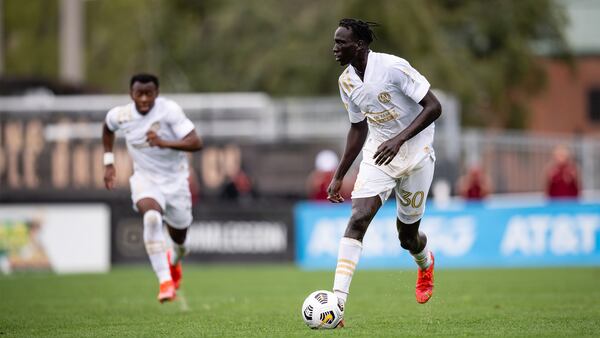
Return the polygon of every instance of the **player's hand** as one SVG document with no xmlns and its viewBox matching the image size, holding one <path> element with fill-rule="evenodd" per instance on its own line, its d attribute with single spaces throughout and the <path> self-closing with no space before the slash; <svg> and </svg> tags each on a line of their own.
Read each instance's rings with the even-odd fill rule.
<svg viewBox="0 0 600 338">
<path fill-rule="evenodd" d="M 162 147 L 163 145 L 163 140 L 159 137 L 155 131 L 151 130 L 149 130 L 146 134 L 148 142 L 150 145 L 151 146 Z"/>
<path fill-rule="evenodd" d="M 378 148 L 373 157 L 376 165 L 388 165 L 394 158 L 399 151 L 399 150 L 404 143 L 404 141 L 393 138 L 386 141 L 381 144 Z"/>
<path fill-rule="evenodd" d="M 339 203 L 344 202 L 344 198 L 341 196 L 340 192 L 343 180 L 339 179 L 333 178 L 329 185 L 327 190 L 328 194 L 327 198 L 330 202 L 335 203 Z"/>
<path fill-rule="evenodd" d="M 111 190 L 115 187 L 116 170 L 115 169 L 114 165 L 111 164 L 104 167 L 105 168 L 104 177 L 104 181 L 106 189 Z"/>
</svg>

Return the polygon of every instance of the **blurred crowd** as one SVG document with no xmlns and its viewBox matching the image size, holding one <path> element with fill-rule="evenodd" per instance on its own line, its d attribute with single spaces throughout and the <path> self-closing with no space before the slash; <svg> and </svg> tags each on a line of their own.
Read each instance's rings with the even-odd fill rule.
<svg viewBox="0 0 600 338">
<path fill-rule="evenodd" d="M 575 199 L 579 197 L 581 192 L 581 186 L 579 168 L 568 147 L 564 145 L 558 145 L 553 150 L 551 159 L 542 175 L 545 195 L 548 199 Z M 480 162 L 467 165 L 462 175 L 458 178 L 454 187 L 455 195 L 469 201 L 478 201 L 487 199 L 494 191 L 492 180 Z M 334 151 L 326 149 L 318 153 L 315 159 L 315 167 L 309 176 L 307 182 L 307 196 L 311 201 L 327 201 L 327 188 L 333 177 L 339 161 L 338 156 Z M 343 198 L 349 201 L 356 176 L 356 172 L 345 178 L 342 193 Z M 437 195 L 451 196 L 451 189 L 445 181 L 433 185 L 431 194 L 437 198 Z"/>
</svg>

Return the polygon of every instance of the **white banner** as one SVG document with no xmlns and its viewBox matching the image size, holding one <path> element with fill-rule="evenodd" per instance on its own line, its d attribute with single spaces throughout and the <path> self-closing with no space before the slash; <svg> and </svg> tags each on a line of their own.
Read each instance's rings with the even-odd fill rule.
<svg viewBox="0 0 600 338">
<path fill-rule="evenodd" d="M 0 269 L 4 272 L 30 270 L 42 270 L 47 269 L 59 273 L 104 272 L 110 270 L 110 209 L 103 204 L 6 204 L 0 207 Z"/>
</svg>

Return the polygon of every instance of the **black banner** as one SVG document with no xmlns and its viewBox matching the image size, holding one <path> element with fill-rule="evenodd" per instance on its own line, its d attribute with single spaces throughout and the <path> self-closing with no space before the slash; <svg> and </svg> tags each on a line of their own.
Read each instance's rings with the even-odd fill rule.
<svg viewBox="0 0 600 338">
<path fill-rule="evenodd" d="M 289 203 L 265 204 L 255 203 L 250 206 L 238 203 L 211 203 L 198 206 L 194 210 L 194 221 L 188 232 L 187 244 L 190 251 L 185 261 L 206 262 L 279 262 L 292 261 L 294 256 L 293 204 Z M 144 262 L 148 260 L 144 247 L 142 218 L 133 211 L 130 204 L 125 202 L 112 205 L 113 212 L 112 217 L 113 228 L 112 235 L 112 263 Z"/>
<path fill-rule="evenodd" d="M 122 137 L 118 137 L 114 149 L 116 173 L 116 189 L 110 192 L 105 190 L 103 181 L 104 167 L 102 163 L 103 147 L 101 142 L 102 124 L 105 113 L 89 113 L 59 112 L 44 114 L 2 112 L 0 116 L 0 202 L 26 202 L 30 200 L 55 200 L 65 196 L 91 202 L 111 200 L 116 197 L 129 198 L 129 178 L 133 172 L 133 165 Z M 306 196 L 306 179 L 314 167 L 316 153 L 325 148 L 335 149 L 339 145 L 309 140 L 266 143 L 255 140 L 226 140 L 204 139 L 205 148 L 201 151 L 190 154 L 190 178 L 193 192 L 205 199 L 271 197 L 302 198 Z M 243 191 L 232 191 L 231 186 L 243 182 Z"/>
</svg>

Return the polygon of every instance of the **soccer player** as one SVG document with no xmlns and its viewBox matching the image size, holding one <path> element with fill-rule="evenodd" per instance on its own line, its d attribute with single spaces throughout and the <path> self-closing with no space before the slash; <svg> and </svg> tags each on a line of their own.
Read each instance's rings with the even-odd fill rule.
<svg viewBox="0 0 600 338">
<path fill-rule="evenodd" d="M 157 77 L 149 74 L 137 74 L 130 79 L 130 96 L 134 102 L 113 108 L 108 112 L 103 128 L 104 164 L 105 168 L 104 177 L 105 187 L 110 190 L 114 188 L 116 173 L 114 165 L 114 156 L 112 152 L 116 131 L 121 130 L 125 137 L 129 153 L 133 160 L 134 172 L 130 179 L 130 184 L 134 209 L 143 216 L 143 239 L 151 264 L 160 284 L 158 298 L 162 302 L 174 300 L 181 281 L 181 260 L 186 252 L 184 244 L 188 228 L 192 222 L 191 197 L 188 180 L 188 158 L 184 152 L 199 151 L 203 146 L 193 124 L 186 116 L 178 104 L 165 98 L 159 97 L 159 81 Z M 170 236 L 174 244 L 173 252 L 167 250 L 163 228 L 163 221 L 166 225 Z"/>
<path fill-rule="evenodd" d="M 427 248 L 427 237 L 419 229 L 420 220 L 424 212 L 425 202 L 433 177 L 435 157 L 432 145 L 434 133 L 434 122 L 441 114 L 441 105 L 431 91 L 429 82 L 405 60 L 396 56 L 370 51 L 369 46 L 375 36 L 371 28 L 375 24 L 354 19 L 342 19 L 334 35 L 333 55 L 342 66 L 347 66 L 338 79 L 341 98 L 347 110 L 351 124 L 347 137 L 345 151 L 328 188 L 328 199 L 334 203 L 344 202 L 340 192 L 344 176 L 362 149 L 363 157 L 352 195 L 352 213 L 344 235 L 340 242 L 333 289 L 344 304 L 349 293 L 350 283 L 361 254 L 363 238 L 371 221 L 384 201 L 394 192 L 396 198 L 397 212 L 396 223 L 401 247 L 409 251 L 418 266 L 418 276 L 416 286 L 416 301 L 423 304 L 431 298 L 433 290 L 434 255 Z"/>
</svg>

